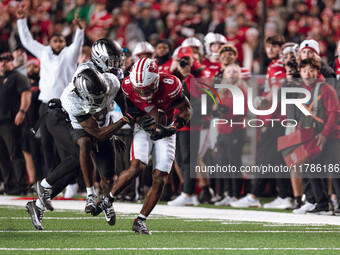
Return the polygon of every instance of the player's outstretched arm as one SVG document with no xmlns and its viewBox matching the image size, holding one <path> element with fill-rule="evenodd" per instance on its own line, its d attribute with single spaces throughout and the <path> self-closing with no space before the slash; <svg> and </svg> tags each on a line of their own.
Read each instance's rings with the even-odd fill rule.
<svg viewBox="0 0 340 255">
<path fill-rule="evenodd" d="M 106 127 L 99 127 L 98 123 L 94 117 L 92 116 L 86 120 L 81 122 L 80 123 L 80 124 L 85 131 L 100 141 L 104 141 L 109 139 L 121 128 L 126 124 L 127 124 L 132 120 L 131 116 L 127 114 L 127 115 L 123 116 L 123 118 L 116 122 Z"/>
</svg>

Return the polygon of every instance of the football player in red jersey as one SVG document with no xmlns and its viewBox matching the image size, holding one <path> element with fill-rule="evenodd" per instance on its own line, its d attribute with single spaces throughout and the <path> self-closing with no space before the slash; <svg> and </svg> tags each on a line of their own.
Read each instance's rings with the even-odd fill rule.
<svg viewBox="0 0 340 255">
<path fill-rule="evenodd" d="M 152 185 L 147 195 L 143 206 L 138 216 L 135 220 L 132 229 L 136 232 L 142 234 L 151 234 L 145 224 L 146 218 L 151 212 L 157 203 L 163 191 L 165 181 L 170 172 L 175 155 L 176 131 L 186 125 L 192 116 L 192 109 L 189 100 L 183 93 L 182 85 L 178 78 L 172 75 L 163 73 L 159 73 L 157 64 L 152 60 L 148 58 L 142 58 L 135 63 L 128 77 L 124 79 L 122 86 L 122 90 L 128 101 L 129 109 L 134 107 L 142 114 L 137 114 L 133 141 L 131 146 L 130 167 L 121 173 L 117 181 L 111 191 L 109 196 L 105 198 L 100 202 L 98 210 L 105 208 L 115 201 L 116 196 L 122 191 L 136 178 L 143 172 L 148 162 L 149 155 L 153 148 L 153 159 L 154 169 L 152 175 L 153 180 Z M 152 132 L 151 126 L 155 124 L 153 118 L 148 115 L 154 107 L 161 108 L 165 113 L 167 117 L 167 122 L 166 126 L 158 125 L 159 130 Z M 179 114 L 174 117 L 174 108 L 179 110 Z"/>
</svg>

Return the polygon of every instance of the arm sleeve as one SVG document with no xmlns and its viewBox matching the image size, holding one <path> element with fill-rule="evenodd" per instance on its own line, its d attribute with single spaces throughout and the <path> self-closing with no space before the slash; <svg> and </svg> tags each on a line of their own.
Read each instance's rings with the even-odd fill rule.
<svg viewBox="0 0 340 255">
<path fill-rule="evenodd" d="M 117 94 L 115 98 L 115 101 L 121 110 L 122 114 L 125 115 L 126 113 L 127 108 L 126 103 L 126 102 L 125 98 L 121 89 L 120 89 Z"/>
<path fill-rule="evenodd" d="M 321 134 L 327 138 L 330 136 L 330 135 L 335 129 L 338 123 L 338 121 L 340 114 L 340 107 L 336 92 L 335 91 L 332 87 L 328 85 L 324 85 L 322 89 L 323 89 L 322 93 L 324 108 L 325 106 L 325 110 L 328 114 L 327 121 L 323 130 Z"/>
<path fill-rule="evenodd" d="M 18 19 L 17 22 L 18 31 L 21 43 L 23 44 L 23 46 L 35 56 L 39 59 L 41 59 L 41 55 L 44 49 L 44 48 L 49 47 L 42 44 L 33 39 L 31 34 L 28 28 L 27 23 L 27 19 Z"/>
<path fill-rule="evenodd" d="M 81 52 L 82 47 L 84 42 L 84 29 L 81 29 L 77 28 L 72 44 L 68 47 L 68 54 L 69 58 L 73 60 L 74 62 L 78 62 L 77 61 Z"/>
</svg>

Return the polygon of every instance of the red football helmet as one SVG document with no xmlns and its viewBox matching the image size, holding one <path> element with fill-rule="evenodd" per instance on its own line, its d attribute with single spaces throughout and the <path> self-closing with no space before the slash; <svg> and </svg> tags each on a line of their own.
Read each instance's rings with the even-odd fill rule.
<svg viewBox="0 0 340 255">
<path fill-rule="evenodd" d="M 134 89 L 139 95 L 143 100 L 150 100 L 154 96 L 158 89 L 159 83 L 159 76 L 158 67 L 155 61 L 151 59 L 147 58 L 142 58 L 135 63 L 132 68 L 130 74 L 130 80 L 132 85 Z"/>
</svg>

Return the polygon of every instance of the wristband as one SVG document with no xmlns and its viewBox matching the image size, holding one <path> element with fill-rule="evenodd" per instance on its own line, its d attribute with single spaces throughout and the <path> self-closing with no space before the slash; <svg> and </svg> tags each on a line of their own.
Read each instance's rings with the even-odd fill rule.
<svg viewBox="0 0 340 255">
<path fill-rule="evenodd" d="M 127 124 L 131 123 L 130 122 L 129 118 L 125 116 L 123 116 L 120 120 Z"/>
<path fill-rule="evenodd" d="M 127 124 L 129 124 L 132 120 L 133 119 L 131 115 L 127 113 L 125 114 L 127 115 L 125 115 L 120 119 Z"/>
<path fill-rule="evenodd" d="M 20 112 L 24 114 L 26 114 L 26 111 L 22 109 L 20 109 Z"/>
</svg>

